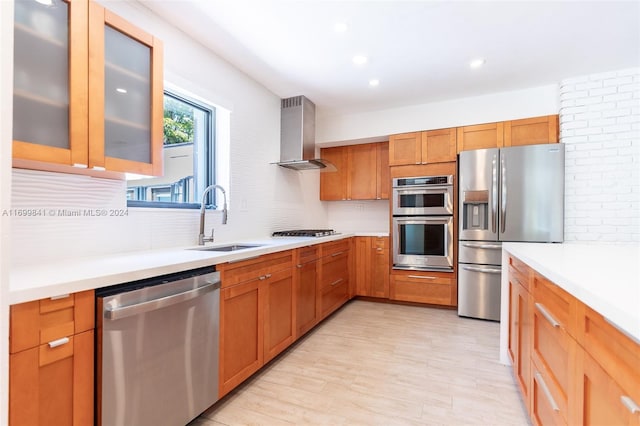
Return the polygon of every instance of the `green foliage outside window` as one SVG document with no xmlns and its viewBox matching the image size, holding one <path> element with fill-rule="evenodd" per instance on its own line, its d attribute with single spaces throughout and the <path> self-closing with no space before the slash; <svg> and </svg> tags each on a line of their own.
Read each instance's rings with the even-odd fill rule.
<svg viewBox="0 0 640 426">
<path fill-rule="evenodd" d="M 164 145 L 194 142 L 194 114 L 193 107 L 185 103 L 167 96 L 164 96 Z"/>
</svg>

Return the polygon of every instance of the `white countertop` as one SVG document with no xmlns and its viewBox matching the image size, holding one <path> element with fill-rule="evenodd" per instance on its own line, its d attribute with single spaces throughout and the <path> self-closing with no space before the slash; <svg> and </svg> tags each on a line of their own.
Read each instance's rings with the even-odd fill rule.
<svg viewBox="0 0 640 426">
<path fill-rule="evenodd" d="M 599 313 L 625 333 L 640 343 L 640 245 L 631 245 L 595 244 L 591 245 L 567 243 L 559 244 L 514 243 L 503 243 L 503 249 L 515 256 L 557 285 Z"/>
<path fill-rule="evenodd" d="M 229 243 L 262 244 L 264 246 L 230 252 L 201 251 L 193 250 L 196 246 L 115 254 L 89 258 L 70 259 L 63 262 L 44 263 L 20 267 L 13 267 L 10 274 L 9 295 L 9 304 L 13 304 L 113 285 L 196 268 L 210 266 L 231 261 L 235 261 L 275 252 L 352 237 L 359 234 L 340 234 L 324 237 L 280 237 L 257 240 L 234 241 Z M 228 243 L 216 242 L 210 246 L 224 246 Z"/>
</svg>

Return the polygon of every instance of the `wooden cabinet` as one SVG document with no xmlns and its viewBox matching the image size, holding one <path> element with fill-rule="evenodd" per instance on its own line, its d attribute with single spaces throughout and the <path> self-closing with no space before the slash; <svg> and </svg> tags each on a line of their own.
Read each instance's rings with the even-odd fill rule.
<svg viewBox="0 0 640 426">
<path fill-rule="evenodd" d="M 456 280 L 453 273 L 410 271 L 393 270 L 390 277 L 390 287 L 389 298 L 393 300 L 448 306 L 457 306 L 457 301 Z"/>
<path fill-rule="evenodd" d="M 512 363 L 515 377 L 526 406 L 530 407 L 529 395 L 531 380 L 531 366 L 530 362 L 531 352 L 531 312 L 532 300 L 528 289 L 533 271 L 517 259 L 509 257 L 509 320 L 508 353 Z"/>
<path fill-rule="evenodd" d="M 53 423 L 61 425 L 84 425 L 93 423 L 94 357 L 94 291 L 88 291 L 56 298 L 46 299 L 11 306 L 10 314 L 9 397 L 9 425 L 48 425 Z"/>
<path fill-rule="evenodd" d="M 504 147 L 538 144 L 553 143 L 558 143 L 558 115 L 543 116 L 525 119 L 508 121 L 504 122 Z"/>
<path fill-rule="evenodd" d="M 514 373 L 517 378 L 533 424 L 537 425 L 566 424 L 601 425 L 640 425 L 640 345 L 616 328 L 602 316 L 511 255 L 509 261 L 510 306 L 509 313 L 509 354 L 514 364 Z M 516 300 L 516 288 L 524 289 L 527 285 L 533 302 L 527 315 Z M 529 341 L 530 355 L 528 360 L 522 346 L 518 357 L 517 341 Z M 526 371 L 518 367 L 528 362 L 530 371 L 528 381 Z"/>
<path fill-rule="evenodd" d="M 320 306 L 318 292 L 318 284 L 320 268 L 319 262 L 320 252 L 318 244 L 312 246 L 296 249 L 295 257 L 296 271 L 294 276 L 296 292 L 296 337 L 300 337 L 315 326 L 318 322 L 320 313 Z"/>
<path fill-rule="evenodd" d="M 151 175 L 162 175 L 163 103 L 162 42 L 100 6 L 87 0 L 61 1 L 57 8 L 49 8 L 36 2 L 20 2 L 16 4 L 15 37 L 14 130 L 13 154 L 15 166 L 48 169 L 47 164 L 62 166 L 76 166 L 57 170 L 76 172 L 87 169 L 101 171 L 130 172 Z M 36 25 L 32 22 L 41 22 L 46 19 L 47 25 Z M 35 113 L 39 120 L 32 120 Z"/>
<path fill-rule="evenodd" d="M 389 258 L 389 237 L 355 237 L 356 255 L 356 295 L 381 298 L 389 298 L 389 277 L 390 273 Z"/>
<path fill-rule="evenodd" d="M 444 129 L 407 133 L 391 136 L 389 142 L 389 166 L 450 162 L 456 160 L 456 128 Z"/>
<path fill-rule="evenodd" d="M 336 165 L 337 172 L 328 172 L 320 174 L 320 199 L 325 201 L 389 199 L 390 181 L 388 173 L 388 143 L 374 143 L 321 149 L 321 157 Z"/>
<path fill-rule="evenodd" d="M 259 369 L 263 364 L 292 343 L 295 335 L 292 263 L 293 253 L 289 250 L 258 257 L 240 262 L 218 265 L 217 269 L 221 271 L 222 284 L 220 310 L 220 344 L 219 395 L 223 396 Z"/>
<path fill-rule="evenodd" d="M 323 319 L 343 305 L 349 299 L 350 279 L 350 241 L 346 239 L 325 243 L 321 245 L 320 278 L 319 295 L 320 303 L 320 319 Z"/>
<path fill-rule="evenodd" d="M 457 152 L 468 150 L 491 148 L 499 148 L 504 146 L 503 141 L 504 136 L 503 131 L 504 124 L 501 121 L 496 123 L 492 123 L 460 127 L 457 128 Z"/>
</svg>

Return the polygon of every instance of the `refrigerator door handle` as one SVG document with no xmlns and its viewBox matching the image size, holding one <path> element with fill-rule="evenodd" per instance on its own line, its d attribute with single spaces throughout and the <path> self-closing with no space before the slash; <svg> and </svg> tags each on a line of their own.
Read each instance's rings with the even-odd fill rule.
<svg viewBox="0 0 640 426">
<path fill-rule="evenodd" d="M 501 214 L 500 221 L 501 233 L 504 233 L 506 228 L 507 201 L 507 189 L 506 166 L 506 162 L 504 156 L 501 156 L 500 160 L 501 162 Z"/>
<path fill-rule="evenodd" d="M 484 273 L 495 274 L 501 274 L 501 269 L 493 268 L 481 267 L 469 266 L 465 265 L 460 267 L 462 267 L 462 269 L 474 272 Z"/>
<path fill-rule="evenodd" d="M 492 196 L 491 205 L 491 213 L 492 233 L 496 234 L 497 230 L 496 231 L 497 221 L 496 223 L 497 216 L 496 216 L 498 205 L 498 193 L 497 170 L 497 166 L 496 162 L 498 157 L 494 154 L 492 162 L 492 189 L 491 198 Z"/>
</svg>

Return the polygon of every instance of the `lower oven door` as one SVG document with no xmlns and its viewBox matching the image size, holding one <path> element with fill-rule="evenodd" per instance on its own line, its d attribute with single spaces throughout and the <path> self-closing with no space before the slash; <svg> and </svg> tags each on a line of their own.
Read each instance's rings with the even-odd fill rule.
<svg viewBox="0 0 640 426">
<path fill-rule="evenodd" d="M 393 263 L 395 269 L 408 269 L 453 271 L 453 216 L 437 216 L 417 217 L 393 217 Z"/>
</svg>

